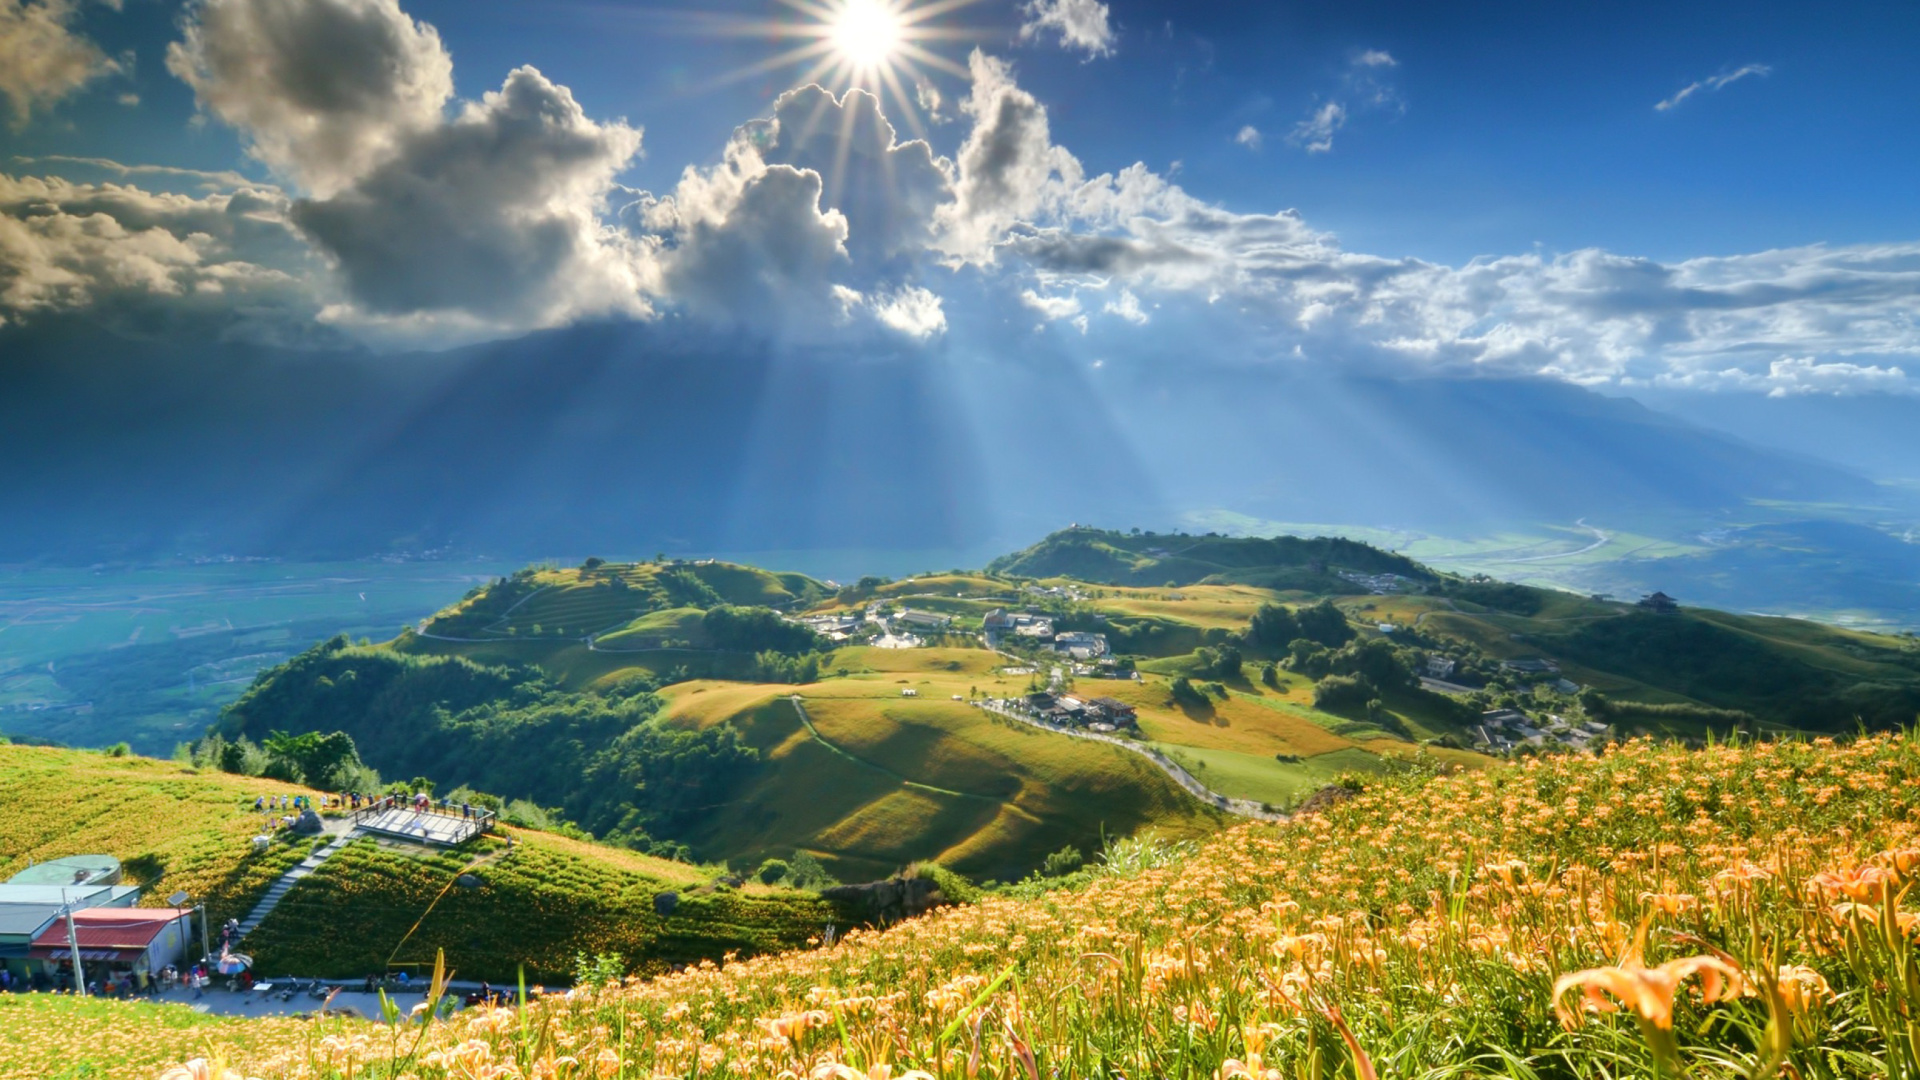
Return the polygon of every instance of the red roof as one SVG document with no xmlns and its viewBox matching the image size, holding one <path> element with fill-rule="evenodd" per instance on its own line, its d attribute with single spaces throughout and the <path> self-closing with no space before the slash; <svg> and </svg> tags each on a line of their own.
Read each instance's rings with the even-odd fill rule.
<svg viewBox="0 0 1920 1080">
<path fill-rule="evenodd" d="M 168 925 L 189 916 L 191 910 L 170 908 L 112 909 L 93 908 L 72 912 L 75 935 L 84 956 L 91 953 L 104 960 L 104 953 L 142 953 L 162 934 Z M 66 917 L 54 920 L 31 944 L 31 954 L 40 958 L 63 958 L 69 949 Z"/>
</svg>

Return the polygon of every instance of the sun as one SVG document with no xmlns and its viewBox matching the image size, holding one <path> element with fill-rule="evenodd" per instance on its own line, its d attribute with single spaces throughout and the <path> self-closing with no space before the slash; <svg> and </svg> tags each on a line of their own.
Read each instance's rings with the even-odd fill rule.
<svg viewBox="0 0 1920 1080">
<path fill-rule="evenodd" d="M 842 6 L 831 16 L 829 40 L 840 58 L 856 71 L 870 72 L 895 62 L 904 39 L 904 25 L 899 13 L 884 0 L 844 0 Z"/>
<path fill-rule="evenodd" d="M 941 98 L 929 80 L 935 72 L 967 80 L 971 73 L 946 52 L 953 46 L 987 39 L 987 31 L 952 24 L 951 16 L 981 0 L 775 0 L 775 7 L 787 9 L 782 18 L 731 17 L 716 14 L 688 15 L 693 32 L 766 39 L 785 46 L 773 55 L 716 77 L 711 84 L 715 87 L 784 70 L 796 72 L 795 86 L 816 83 L 838 93 L 857 87 L 891 101 L 890 116 L 901 120 L 917 135 L 925 135 L 920 113 L 932 114 Z"/>
</svg>

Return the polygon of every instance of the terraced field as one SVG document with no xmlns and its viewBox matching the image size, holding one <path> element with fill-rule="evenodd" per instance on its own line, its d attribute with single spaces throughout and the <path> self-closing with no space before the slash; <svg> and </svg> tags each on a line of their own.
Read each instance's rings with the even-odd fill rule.
<svg viewBox="0 0 1920 1080">
<path fill-rule="evenodd" d="M 1123 835 L 1144 829 L 1185 836 L 1210 830 L 1221 821 L 1147 761 L 1118 748 L 1038 731 L 951 699 L 975 691 L 1000 697 L 1021 691 L 1027 679 L 989 674 L 999 658 L 982 650 L 842 650 L 848 661 L 862 663 L 861 673 L 801 687 L 695 683 L 668 688 L 668 715 L 675 722 L 697 727 L 729 720 L 765 757 L 759 778 L 703 823 L 691 841 L 697 850 L 740 852 L 745 863 L 809 849 L 844 879 L 879 877 L 915 860 L 932 859 L 973 877 L 1005 879 L 1023 874 L 1047 854 L 1069 844 L 1093 851 L 1105 835 Z"/>
<path fill-rule="evenodd" d="M 262 969 L 339 977 L 389 970 L 430 971 L 438 951 L 465 977 L 511 982 L 523 963 L 530 978 L 543 981 L 569 979 L 577 954 L 619 953 L 637 974 L 657 974 L 680 964 L 794 948 L 848 914 L 813 895 L 755 886 L 742 890 L 715 885 L 710 870 L 529 831 L 507 829 L 515 844 L 488 839 L 448 853 L 361 838 L 295 888 L 247 940 Z M 671 894 L 672 910 L 662 913 L 655 899 Z"/>
</svg>

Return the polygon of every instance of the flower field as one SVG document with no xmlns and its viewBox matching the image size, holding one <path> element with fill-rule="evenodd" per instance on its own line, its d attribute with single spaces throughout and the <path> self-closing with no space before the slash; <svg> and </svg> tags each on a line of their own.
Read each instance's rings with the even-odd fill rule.
<svg viewBox="0 0 1920 1080">
<path fill-rule="evenodd" d="M 239 1050 L 284 1043 L 304 1036 L 305 1021 L 291 1019 L 271 1020 L 227 1019 L 196 1013 L 186 1008 L 47 994 L 0 994 L 0 1075 L 12 1080 L 96 1080 L 106 1078 L 154 1076 L 170 1063 L 200 1055 L 213 1042 Z"/>
<path fill-rule="evenodd" d="M 972 1078 L 1435 1078 L 1791 1077 L 1795 1080 L 1920 1077 L 1920 918 L 1913 891 L 1920 867 L 1920 742 L 1884 735 L 1838 746 L 1826 741 L 1680 749 L 1631 742 L 1600 759 L 1559 758 L 1424 779 L 1384 779 L 1361 795 L 1284 826 L 1243 825 L 1201 846 L 1122 845 L 1117 863 L 1082 888 L 1023 899 L 998 898 L 816 948 L 538 1000 L 526 1009 L 482 1010 L 405 1028 L 331 1022 L 222 1052 L 242 1076 L 356 1078 L 659 1077 Z"/>
<path fill-rule="evenodd" d="M 174 762 L 85 751 L 0 745 L 0 881 L 39 860 L 88 853 L 110 854 L 124 862 L 127 881 L 151 886 L 142 902 L 159 905 L 174 890 L 184 890 L 197 902 L 207 902 L 213 923 L 244 915 L 272 882 L 304 857 L 311 845 L 281 843 L 255 855 L 249 840 L 261 830 L 263 815 L 251 811 L 257 796 L 315 794 L 297 785 L 193 769 Z"/>
<path fill-rule="evenodd" d="M 749 890 L 714 889 L 699 868 L 515 829 L 516 844 L 509 852 L 500 841 L 482 841 L 451 852 L 396 851 L 366 838 L 355 841 L 297 886 L 246 941 L 264 971 L 347 979 L 396 967 L 424 975 L 441 955 L 462 979 L 512 980 L 522 964 L 534 979 L 561 979 L 571 974 L 576 953 L 618 953 L 642 974 L 657 974 L 674 964 L 793 948 L 847 917 L 814 894 L 752 886 Z M 670 916 L 656 912 L 655 896 L 672 891 L 677 902 Z M 470 889 L 453 884 L 468 870 L 477 883 Z"/>
</svg>

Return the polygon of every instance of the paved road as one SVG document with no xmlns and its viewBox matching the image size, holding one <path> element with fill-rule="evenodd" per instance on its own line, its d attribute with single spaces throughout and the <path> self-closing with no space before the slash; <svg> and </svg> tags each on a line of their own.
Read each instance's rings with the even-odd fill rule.
<svg viewBox="0 0 1920 1080">
<path fill-rule="evenodd" d="M 1212 806 L 1235 815 L 1267 821 L 1287 821 L 1289 815 L 1265 809 L 1262 804 L 1251 800 L 1232 799 L 1212 791 L 1160 751 L 1116 736 L 1056 727 L 1024 715 L 1016 711 L 990 703 L 976 702 L 976 706 L 1003 717 L 1045 731 L 1070 737 L 1103 742 L 1146 757 L 1189 793 Z"/>
<path fill-rule="evenodd" d="M 1577 519 L 1576 525 L 1594 535 L 1596 540 L 1586 547 L 1575 551 L 1507 560 L 1512 563 L 1529 563 L 1569 558 L 1589 553 L 1602 547 L 1611 541 L 1613 535 L 1587 524 L 1585 518 Z"/>
</svg>

